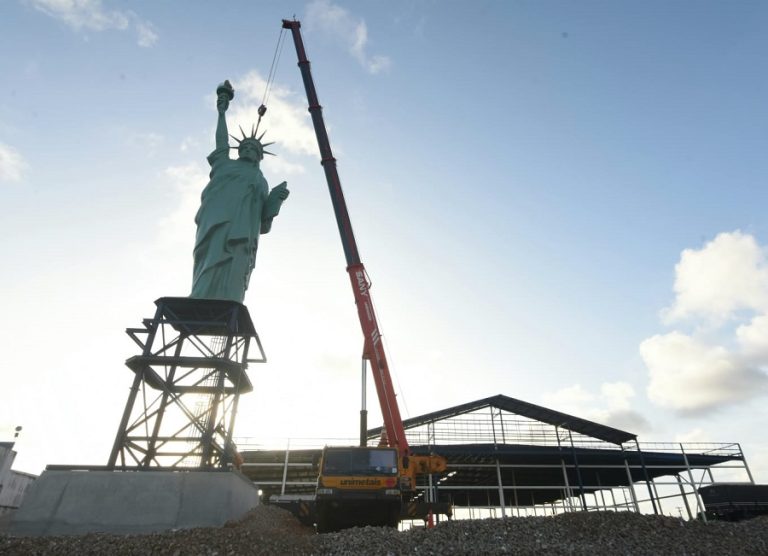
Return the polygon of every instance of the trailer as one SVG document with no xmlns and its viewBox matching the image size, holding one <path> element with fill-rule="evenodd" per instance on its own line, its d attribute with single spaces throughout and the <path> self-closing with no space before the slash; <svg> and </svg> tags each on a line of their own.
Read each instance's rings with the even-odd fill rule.
<svg viewBox="0 0 768 556">
<path fill-rule="evenodd" d="M 718 483 L 699 488 L 698 492 L 703 502 L 707 519 L 730 521 L 739 521 L 763 515 L 768 515 L 768 485 L 741 483 Z"/>
</svg>

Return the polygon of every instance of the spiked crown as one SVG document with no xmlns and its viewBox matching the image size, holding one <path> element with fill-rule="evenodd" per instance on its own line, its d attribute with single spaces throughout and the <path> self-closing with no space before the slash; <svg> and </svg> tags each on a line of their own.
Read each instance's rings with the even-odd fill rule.
<svg viewBox="0 0 768 556">
<path fill-rule="evenodd" d="M 229 147 L 233 149 L 238 149 L 247 142 L 254 142 L 257 144 L 259 152 L 261 153 L 260 159 L 263 159 L 264 154 L 275 156 L 274 153 L 268 152 L 264 148 L 270 145 L 274 144 L 274 142 L 262 143 L 261 140 L 267 132 L 265 130 L 260 136 L 256 137 L 256 128 L 253 126 L 250 134 L 246 134 L 241 126 L 239 126 L 242 135 L 242 139 L 230 134 L 230 136 L 237 142 L 237 146 Z"/>
</svg>

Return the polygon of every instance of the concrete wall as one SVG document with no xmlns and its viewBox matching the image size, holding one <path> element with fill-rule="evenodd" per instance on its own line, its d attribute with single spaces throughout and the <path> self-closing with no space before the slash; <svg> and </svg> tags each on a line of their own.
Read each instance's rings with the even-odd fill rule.
<svg viewBox="0 0 768 556">
<path fill-rule="evenodd" d="M 16 453 L 13 449 L 14 444 L 10 442 L 2 442 L 0 445 L 0 516 L 14 512 L 19 506 L 24 496 L 27 489 L 37 477 L 36 475 L 17 471 L 11 469 Z"/>
<path fill-rule="evenodd" d="M 258 503 L 258 489 L 246 478 L 237 472 L 209 472 L 197 471 L 179 472 L 157 471 L 125 472 L 95 471 L 45 471 L 29 490 L 21 507 L 12 518 L 8 532 L 13 535 L 42 535 L 81 534 L 90 532 L 131 533 L 146 533 L 181 528 L 222 526 L 227 521 L 238 518 Z"/>
<path fill-rule="evenodd" d="M 11 470 L 10 470 L 3 479 L 0 492 L 0 515 L 14 512 L 21 505 L 27 490 L 36 479 L 37 475 Z"/>
</svg>

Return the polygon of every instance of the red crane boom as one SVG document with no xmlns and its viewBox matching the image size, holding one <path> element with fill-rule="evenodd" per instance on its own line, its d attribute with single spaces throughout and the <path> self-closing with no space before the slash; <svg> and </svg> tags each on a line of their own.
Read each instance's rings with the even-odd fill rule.
<svg viewBox="0 0 768 556">
<path fill-rule="evenodd" d="M 364 339 L 363 358 L 367 360 L 371 368 L 384 423 L 388 445 L 397 449 L 400 456 L 405 457 L 411 455 L 392 382 L 388 364 L 370 293 L 371 284 L 359 255 L 350 219 L 324 121 L 314 84 L 300 31 L 300 22 L 295 20 L 282 20 L 283 28 L 291 31 L 298 58 L 298 62 L 307 96 L 311 116 L 321 155 L 321 163 L 324 169 L 329 190 L 346 259 L 348 272 L 354 295 Z"/>
</svg>

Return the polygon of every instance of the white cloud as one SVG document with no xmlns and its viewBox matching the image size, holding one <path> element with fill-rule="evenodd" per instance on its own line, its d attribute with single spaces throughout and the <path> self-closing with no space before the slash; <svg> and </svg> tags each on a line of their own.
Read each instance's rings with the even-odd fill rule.
<svg viewBox="0 0 768 556">
<path fill-rule="evenodd" d="M 135 25 L 138 36 L 137 42 L 140 47 L 150 47 L 156 43 L 159 37 L 154 27 L 151 23 L 144 21 L 137 21 Z"/>
<path fill-rule="evenodd" d="M 631 400 L 635 395 L 634 388 L 628 383 L 624 382 L 602 383 L 598 396 L 592 393 L 577 384 L 543 395 L 544 403 L 554 409 L 633 433 L 648 432 L 651 428 L 649 422 L 639 413 L 631 409 Z"/>
<path fill-rule="evenodd" d="M 675 442 L 682 443 L 690 443 L 713 442 L 709 434 L 703 429 L 699 427 L 693 429 L 675 436 Z"/>
<path fill-rule="evenodd" d="M 305 99 L 287 88 L 273 83 L 268 103 L 268 110 L 262 122 L 259 132 L 268 131 L 262 141 L 267 142 L 276 141 L 275 145 L 266 149 L 279 155 L 286 150 L 294 154 L 317 156 L 318 150 L 315 136 L 308 113 Z M 266 81 L 258 72 L 254 71 L 233 82 L 235 90 L 235 97 L 227 113 L 227 120 L 230 131 L 235 136 L 239 135 L 239 126 L 250 133 L 251 126 L 258 121 L 258 108 L 262 102 Z M 264 164 L 271 164 L 275 161 L 269 156 Z M 291 169 L 294 173 L 301 171 L 295 168 Z M 211 105 L 215 105 L 215 100 L 211 100 Z"/>
<path fill-rule="evenodd" d="M 650 432 L 652 427 L 648 420 L 640 413 L 636 411 L 628 409 L 610 409 L 606 410 L 595 410 L 591 416 L 591 420 L 625 431 L 637 434 Z"/>
<path fill-rule="evenodd" d="M 28 164 L 22 155 L 14 148 L 6 144 L 0 143 L 0 181 L 15 182 L 21 181 L 28 167 Z"/>
<path fill-rule="evenodd" d="M 748 400 L 768 393 L 768 314 L 768 260 L 765 249 L 753 236 L 737 231 L 719 234 L 700 249 L 684 249 L 675 268 L 676 274 L 674 287 L 676 295 L 673 305 L 662 313 L 666 323 L 684 322 L 694 328 L 690 335 L 677 330 L 645 339 L 638 348 L 650 376 L 647 391 L 650 401 L 681 414 L 706 413 Z"/>
<path fill-rule="evenodd" d="M 200 142 L 196 138 L 192 137 L 185 137 L 180 144 L 179 148 L 181 152 L 187 152 L 192 149 L 196 149 L 200 147 Z"/>
<path fill-rule="evenodd" d="M 768 447 L 767 449 L 763 442 L 749 447 L 749 449 L 745 448 L 745 455 L 748 459 L 751 470 L 757 482 L 765 482 L 765 477 L 768 477 Z"/>
<path fill-rule="evenodd" d="M 275 176 L 294 176 L 299 174 L 303 174 L 307 171 L 302 165 L 285 160 L 285 158 L 275 157 L 271 157 L 266 159 L 265 169 L 268 170 L 269 174 Z"/>
<path fill-rule="evenodd" d="M 652 402 L 684 414 L 707 412 L 730 404 L 744 401 L 768 391 L 768 375 L 751 365 L 737 354 L 719 345 L 710 345 L 685 334 L 675 331 L 665 335 L 657 335 L 643 341 L 640 346 L 640 353 L 649 372 L 648 396 Z"/>
<path fill-rule="evenodd" d="M 28 5 L 45 14 L 61 21 L 76 31 L 84 30 L 101 31 L 112 29 L 123 31 L 133 28 L 137 34 L 137 43 L 143 47 L 152 46 L 158 40 L 158 36 L 152 24 L 139 18 L 134 12 L 127 10 L 108 9 L 104 7 L 101 0 L 24 0 Z"/>
<path fill-rule="evenodd" d="M 623 382 L 616 382 L 614 383 L 603 383 L 600 389 L 602 397 L 608 402 L 609 408 L 614 409 L 629 409 L 631 399 L 635 394 L 634 389 L 629 383 Z"/>
<path fill-rule="evenodd" d="M 194 217 L 199 207 L 202 190 L 208 182 L 208 171 L 204 163 L 198 162 L 189 164 L 169 167 L 164 171 L 163 187 L 168 187 L 166 193 L 177 200 L 176 208 L 160 221 L 159 247 L 172 250 L 178 247 L 184 247 L 185 256 L 191 254 L 196 230 L 194 222 Z"/>
<path fill-rule="evenodd" d="M 368 55 L 366 51 L 368 47 L 368 29 L 364 20 L 353 16 L 345 9 L 327 0 L 315 0 L 307 6 L 306 19 L 308 26 L 316 26 L 326 33 L 343 42 L 352 56 L 371 74 L 376 74 L 387 70 L 392 65 L 389 57 L 381 55 Z"/>
<path fill-rule="evenodd" d="M 149 157 L 157 154 L 158 150 L 165 142 L 165 138 L 160 134 L 153 132 L 144 132 L 142 133 L 136 133 L 128 138 L 128 144 L 143 149 Z"/>
<path fill-rule="evenodd" d="M 128 29 L 129 19 L 125 13 L 117 10 L 106 10 L 102 5 L 101 0 L 26 0 L 26 3 L 49 16 L 60 20 L 75 30 L 86 29 L 101 31 L 112 28 L 122 30 Z"/>
<path fill-rule="evenodd" d="M 668 323 L 688 318 L 703 317 L 717 322 L 732 317 L 736 311 L 747 309 L 762 312 L 768 311 L 768 262 L 765 251 L 752 236 L 738 231 L 722 233 L 699 250 L 687 249 L 682 252 L 680 260 L 675 268 L 676 275 L 674 287 L 676 298 L 671 308 L 665 311 L 664 318 Z"/>
<path fill-rule="evenodd" d="M 736 337 L 737 341 L 740 346 L 745 358 L 760 363 L 768 362 L 768 315 L 758 315 L 751 320 L 749 324 L 739 326 L 736 331 Z"/>
<path fill-rule="evenodd" d="M 595 397 L 584 389 L 581 385 L 575 384 L 544 395 L 545 404 L 552 407 L 565 412 L 577 412 L 583 409 L 584 405 L 589 404 L 593 401 Z"/>
</svg>

